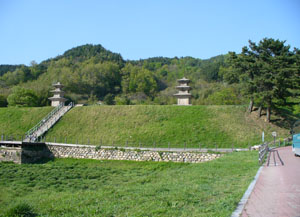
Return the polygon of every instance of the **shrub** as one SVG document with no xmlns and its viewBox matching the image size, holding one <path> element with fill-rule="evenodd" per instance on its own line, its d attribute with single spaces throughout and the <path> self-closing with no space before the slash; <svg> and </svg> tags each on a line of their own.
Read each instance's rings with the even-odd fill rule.
<svg viewBox="0 0 300 217">
<path fill-rule="evenodd" d="M 5 96 L 1 95 L 0 96 L 0 107 L 6 107 L 8 103 L 7 102 L 7 98 Z"/>
<path fill-rule="evenodd" d="M 115 101 L 116 105 L 130 105 L 130 99 L 126 96 L 117 96 L 116 98 L 115 96 Z"/>
<path fill-rule="evenodd" d="M 241 104 L 241 99 L 240 101 L 239 96 L 235 89 L 230 87 L 231 88 L 225 88 L 219 91 L 215 92 L 211 95 L 208 98 L 208 100 L 212 103 L 210 104 L 221 105 L 232 105 Z"/>
<path fill-rule="evenodd" d="M 38 98 L 35 92 L 29 89 L 27 89 L 19 87 L 14 87 L 13 90 L 12 94 L 9 95 L 7 99 L 9 107 L 10 106 L 14 106 L 27 107 L 31 107 L 38 106 Z"/>
<path fill-rule="evenodd" d="M 114 105 L 115 104 L 114 100 L 114 96 L 113 95 L 109 93 L 110 94 L 107 94 L 104 98 L 104 100 L 103 100 L 106 105 Z"/>
</svg>

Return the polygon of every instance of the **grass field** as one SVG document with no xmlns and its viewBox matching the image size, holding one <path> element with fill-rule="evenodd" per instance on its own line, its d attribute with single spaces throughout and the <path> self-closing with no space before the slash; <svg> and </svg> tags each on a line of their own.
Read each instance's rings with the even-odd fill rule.
<svg viewBox="0 0 300 217">
<path fill-rule="evenodd" d="M 0 216 L 18 204 L 26 204 L 32 207 L 33 211 L 41 216 L 230 216 L 255 175 L 258 168 L 257 157 L 257 152 L 233 152 L 213 161 L 197 164 L 169 163 L 120 161 L 107 161 L 64 159 L 58 159 L 42 164 L 31 164 L 17 165 L 10 163 L 0 163 Z"/>
<path fill-rule="evenodd" d="M 53 141 L 55 136 L 57 142 L 65 142 L 65 136 L 69 143 L 74 143 L 87 144 L 88 140 L 93 144 L 98 145 L 102 142 L 103 145 L 113 145 L 124 146 L 128 140 L 128 146 L 138 146 L 140 142 L 143 147 L 152 146 L 155 141 L 157 147 L 167 147 L 169 142 L 171 147 L 183 147 L 185 142 L 188 147 L 199 147 L 199 143 L 204 147 L 215 147 L 215 143 L 221 148 L 227 147 L 231 148 L 233 143 L 235 147 L 246 147 L 261 143 L 261 134 L 263 130 L 267 140 L 271 140 L 271 131 L 277 131 L 280 137 L 284 137 L 288 134 L 288 130 L 283 129 L 252 117 L 244 111 L 247 109 L 243 106 L 150 106 L 99 106 L 77 107 L 68 112 L 47 134 L 48 141 Z"/>
<path fill-rule="evenodd" d="M 0 135 L 5 134 L 10 136 L 23 135 L 31 128 L 35 125 L 54 108 L 52 107 L 42 107 L 26 108 L 22 108 L 11 107 L 7 108 L 0 108 Z"/>
</svg>

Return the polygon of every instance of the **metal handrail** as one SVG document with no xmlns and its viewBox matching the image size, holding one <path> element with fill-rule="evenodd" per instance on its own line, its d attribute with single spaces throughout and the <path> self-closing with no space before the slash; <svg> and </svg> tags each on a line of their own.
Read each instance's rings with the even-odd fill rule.
<svg viewBox="0 0 300 217">
<path fill-rule="evenodd" d="M 44 124 L 58 112 L 65 106 L 62 104 L 59 105 L 59 106 L 54 109 L 45 117 L 37 124 L 28 131 L 25 134 L 27 138 L 35 132 Z M 74 106 L 73 102 L 70 102 L 68 106 L 68 107 L 67 111 Z"/>
<path fill-rule="evenodd" d="M 26 133 L 27 136 L 31 135 L 31 134 L 37 130 L 48 120 L 55 114 L 64 106 L 62 104 L 60 105 L 54 109 L 45 117 L 37 124 L 28 131 Z"/>
</svg>

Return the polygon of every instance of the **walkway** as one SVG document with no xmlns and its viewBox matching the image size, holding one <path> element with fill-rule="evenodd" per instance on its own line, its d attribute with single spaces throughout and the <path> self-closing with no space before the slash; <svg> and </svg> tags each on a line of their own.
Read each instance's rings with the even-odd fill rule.
<svg viewBox="0 0 300 217">
<path fill-rule="evenodd" d="M 39 123 L 37 127 L 36 125 L 33 129 L 35 130 L 31 133 L 30 134 L 30 136 L 24 139 L 24 142 L 28 142 L 32 141 L 32 142 L 36 140 L 37 138 L 41 136 L 51 128 L 59 119 L 73 107 L 72 102 L 71 104 L 67 106 L 63 106 L 59 108 L 58 109 L 55 113 L 52 114 L 53 111 L 48 114 L 47 118 L 45 118 L 41 121 Z M 49 120 L 48 118 L 49 116 Z"/>
<path fill-rule="evenodd" d="M 300 157 L 295 157 L 292 151 L 292 146 L 278 148 L 279 154 L 284 163 L 283 167 L 278 159 L 275 167 L 272 157 L 270 160 L 270 167 L 264 166 L 253 190 L 242 213 L 242 217 L 293 217 L 300 216 Z"/>
</svg>

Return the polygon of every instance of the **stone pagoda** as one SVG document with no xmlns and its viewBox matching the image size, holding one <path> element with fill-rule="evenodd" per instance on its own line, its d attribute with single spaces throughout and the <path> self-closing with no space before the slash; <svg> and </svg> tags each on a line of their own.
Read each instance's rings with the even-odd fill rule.
<svg viewBox="0 0 300 217">
<path fill-rule="evenodd" d="M 62 104 L 63 106 L 65 103 L 65 102 L 67 99 L 63 97 L 65 92 L 60 89 L 64 87 L 63 86 L 60 82 L 55 83 L 57 84 L 53 84 L 53 85 L 55 89 L 51 91 L 54 95 L 54 96 L 49 98 L 51 101 L 51 106 L 56 107 Z"/>
<path fill-rule="evenodd" d="M 189 93 L 189 92 L 191 88 L 188 84 L 190 81 L 190 80 L 184 77 L 181 79 L 177 80 L 179 84 L 179 86 L 176 86 L 176 90 L 177 88 L 179 92 L 173 96 L 177 97 L 177 105 L 191 105 L 190 101 L 191 99 L 191 93 Z"/>
</svg>

